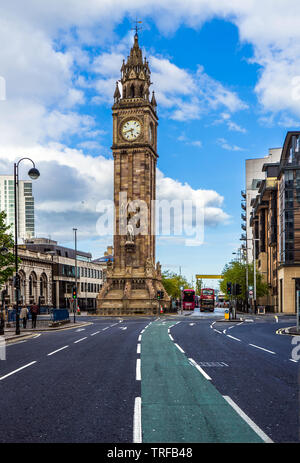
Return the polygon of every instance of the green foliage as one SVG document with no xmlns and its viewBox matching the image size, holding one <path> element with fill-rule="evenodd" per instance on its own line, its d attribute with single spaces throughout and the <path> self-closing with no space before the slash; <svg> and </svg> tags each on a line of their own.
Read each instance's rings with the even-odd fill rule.
<svg viewBox="0 0 300 463">
<path fill-rule="evenodd" d="M 241 285 L 242 292 L 238 297 L 238 299 L 246 299 L 246 264 L 237 261 L 233 261 L 228 264 L 226 264 L 222 272 L 223 278 L 220 282 L 220 290 L 226 295 L 227 282 L 231 282 L 232 284 L 237 283 Z M 257 298 L 268 294 L 268 285 L 263 281 L 262 276 L 257 270 L 256 275 L 256 294 Z M 254 286 L 254 263 L 248 265 L 248 286 Z"/>
<path fill-rule="evenodd" d="M 201 289 L 203 286 L 203 280 L 201 279 L 196 279 L 196 294 L 200 296 L 201 294 Z"/>
<path fill-rule="evenodd" d="M 180 298 L 181 296 L 181 292 L 180 287 L 183 287 L 184 289 L 191 288 L 191 285 L 184 277 L 173 272 L 168 271 L 164 271 L 162 275 L 162 282 L 165 289 L 169 296 L 173 298 Z"/>
<path fill-rule="evenodd" d="M 9 231 L 10 227 L 5 225 L 6 214 L 3 210 L 0 213 L 0 285 L 3 285 L 13 274 L 15 270 L 15 260 L 13 252 L 14 244 L 13 236 Z M 5 247 L 9 252 L 6 254 L 2 251 Z"/>
</svg>

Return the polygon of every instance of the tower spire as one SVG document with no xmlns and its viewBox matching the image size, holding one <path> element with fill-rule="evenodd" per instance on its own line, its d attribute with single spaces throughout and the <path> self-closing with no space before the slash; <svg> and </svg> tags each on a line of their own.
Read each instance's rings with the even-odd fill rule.
<svg viewBox="0 0 300 463">
<path fill-rule="evenodd" d="M 135 26 L 132 30 L 135 30 L 134 43 L 127 58 L 127 62 L 123 61 L 121 69 L 122 96 L 121 100 L 127 99 L 138 98 L 143 99 L 149 102 L 149 88 L 151 84 L 149 64 L 147 60 L 143 60 L 143 54 L 138 42 L 138 31 L 142 28 L 138 26 L 143 22 L 136 19 Z"/>
</svg>

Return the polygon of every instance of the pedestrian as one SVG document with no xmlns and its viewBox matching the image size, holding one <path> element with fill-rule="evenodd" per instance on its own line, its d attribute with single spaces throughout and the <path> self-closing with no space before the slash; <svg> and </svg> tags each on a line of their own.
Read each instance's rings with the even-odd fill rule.
<svg viewBox="0 0 300 463">
<path fill-rule="evenodd" d="M 20 318 L 23 322 L 23 328 L 26 329 L 28 314 L 28 310 L 26 306 L 24 304 L 21 309 L 20 316 Z"/>
<path fill-rule="evenodd" d="M 39 305 L 33 304 L 31 307 L 32 324 L 32 328 L 36 328 L 36 324 L 39 307 L 37 306 Z"/>
</svg>

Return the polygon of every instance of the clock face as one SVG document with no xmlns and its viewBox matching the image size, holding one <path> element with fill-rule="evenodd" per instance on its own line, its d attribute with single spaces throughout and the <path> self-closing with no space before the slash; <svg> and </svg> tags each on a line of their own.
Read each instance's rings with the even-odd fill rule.
<svg viewBox="0 0 300 463">
<path fill-rule="evenodd" d="M 132 141 L 136 139 L 141 133 L 141 125 L 139 121 L 135 120 L 127 120 L 122 127 L 122 134 L 125 139 L 129 141 Z"/>
</svg>

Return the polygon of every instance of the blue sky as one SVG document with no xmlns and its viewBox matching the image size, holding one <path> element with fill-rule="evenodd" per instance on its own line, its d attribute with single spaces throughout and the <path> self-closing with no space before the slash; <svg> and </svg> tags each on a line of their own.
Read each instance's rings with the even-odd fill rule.
<svg viewBox="0 0 300 463">
<path fill-rule="evenodd" d="M 300 116 L 298 88 L 300 71 L 299 21 L 300 11 L 298 2 L 291 0 L 289 9 L 284 1 L 280 1 L 270 10 L 268 1 L 223 2 L 219 0 L 179 2 L 166 0 L 163 7 L 156 1 L 132 1 L 125 3 L 120 0 L 85 1 L 67 0 L 37 3 L 29 0 L 27 11 L 20 13 L 20 1 L 4 2 L 0 23 L 0 40 L 7 45 L 0 52 L 0 75 L 5 78 L 7 90 L 6 101 L 0 101 L 0 169 L 2 174 L 12 172 L 12 162 L 26 153 L 36 160 L 42 175 L 34 186 L 36 205 L 36 231 L 38 236 L 50 236 L 65 245 L 72 245 L 72 227 L 78 227 L 78 246 L 98 257 L 112 241 L 110 237 L 99 237 L 96 232 L 97 204 L 100 200 L 112 198 L 112 121 L 111 112 L 112 98 L 122 61 L 129 54 L 134 32 L 130 30 L 136 16 L 143 21 L 139 37 L 140 45 L 150 62 L 153 86 L 157 96 L 159 121 L 158 136 L 158 195 L 165 199 L 199 197 L 206 200 L 205 243 L 198 247 L 187 247 L 177 240 L 158 240 L 157 257 L 165 269 L 180 270 L 190 279 L 197 273 L 220 273 L 239 245 L 241 204 L 240 190 L 244 189 L 245 159 L 266 156 L 269 148 L 281 147 L 287 130 L 298 129 Z"/>
</svg>

